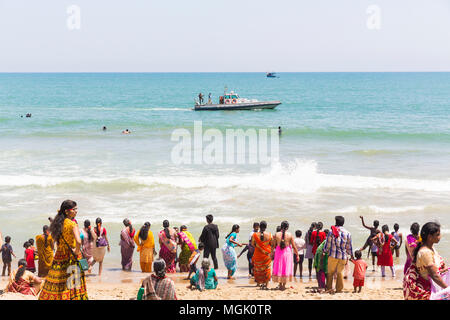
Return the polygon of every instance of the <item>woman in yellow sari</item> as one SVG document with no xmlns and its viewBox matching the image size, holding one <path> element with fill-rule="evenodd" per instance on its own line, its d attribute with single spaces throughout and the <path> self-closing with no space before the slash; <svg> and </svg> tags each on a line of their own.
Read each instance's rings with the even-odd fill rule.
<svg viewBox="0 0 450 320">
<path fill-rule="evenodd" d="M 46 224 L 43 228 L 43 234 L 36 236 L 36 244 L 39 258 L 38 263 L 38 277 L 46 277 L 51 267 L 53 259 L 54 251 L 53 253 L 54 243 L 49 231 L 49 228 Z"/>
<path fill-rule="evenodd" d="M 137 252 L 140 252 L 140 264 L 142 272 L 152 272 L 152 268 L 153 258 L 154 254 L 156 254 L 155 248 L 154 237 L 152 232 L 150 229 L 151 224 L 149 222 L 145 222 L 144 226 L 142 226 L 140 230 L 134 235 L 134 240 L 137 246 Z"/>
<path fill-rule="evenodd" d="M 53 220 L 50 226 L 50 231 L 53 239 L 57 245 L 57 249 L 53 259 L 52 265 L 46 278 L 43 287 L 39 296 L 39 300 L 88 300 L 85 277 L 85 273 L 79 265 L 78 260 L 82 258 L 81 251 L 81 239 L 77 223 L 73 221 L 77 214 L 77 205 L 75 201 L 67 200 L 62 203 L 57 215 Z"/>
<path fill-rule="evenodd" d="M 267 289 L 267 285 L 271 278 L 271 267 L 272 261 L 271 257 L 272 249 L 272 235 L 268 232 L 264 231 L 267 229 L 267 223 L 264 221 L 260 221 L 260 231 L 257 233 L 253 233 L 252 238 L 252 244 L 255 248 L 254 254 L 252 258 L 253 266 L 253 271 L 255 280 L 259 286 L 263 289 Z"/>
</svg>

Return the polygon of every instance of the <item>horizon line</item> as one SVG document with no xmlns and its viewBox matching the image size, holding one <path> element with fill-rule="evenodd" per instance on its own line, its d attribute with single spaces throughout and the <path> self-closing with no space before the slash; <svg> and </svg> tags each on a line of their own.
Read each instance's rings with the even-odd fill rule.
<svg viewBox="0 0 450 320">
<path fill-rule="evenodd" d="M 269 72 L 280 73 L 449 73 L 450 70 L 444 70 L 440 71 L 0 71 L 0 74 L 34 74 L 32 73 L 40 74 L 47 73 L 45 74 L 72 73 L 77 74 L 96 73 L 132 73 L 137 74 L 176 73 L 196 73 L 200 74 L 217 73 L 265 73 Z"/>
</svg>

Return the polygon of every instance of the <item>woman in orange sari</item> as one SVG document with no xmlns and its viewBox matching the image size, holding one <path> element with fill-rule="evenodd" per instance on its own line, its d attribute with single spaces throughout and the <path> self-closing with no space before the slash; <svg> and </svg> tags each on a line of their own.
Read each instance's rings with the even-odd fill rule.
<svg viewBox="0 0 450 320">
<path fill-rule="evenodd" d="M 140 252 L 140 264 L 142 272 L 148 272 L 146 273 L 152 272 L 152 266 L 154 254 L 156 253 L 155 249 L 154 236 L 150 229 L 151 225 L 150 222 L 145 222 L 144 226 L 142 226 L 140 230 L 134 235 L 134 240 L 137 246 L 137 252 Z"/>
<path fill-rule="evenodd" d="M 268 289 L 267 286 L 271 278 L 271 267 L 272 261 L 271 257 L 272 249 L 272 235 L 268 232 L 264 231 L 267 229 L 267 223 L 264 221 L 260 221 L 260 231 L 257 233 L 253 233 L 252 238 L 252 244 L 255 248 L 254 254 L 252 258 L 253 266 L 253 271 L 255 280 L 261 289 Z"/>
<path fill-rule="evenodd" d="M 43 228 L 43 234 L 36 236 L 36 244 L 39 258 L 38 263 L 38 276 L 45 278 L 47 275 L 52 265 L 53 257 L 54 253 L 53 248 L 54 250 L 54 243 L 52 238 L 50 234 L 49 228 L 46 224 Z"/>
</svg>

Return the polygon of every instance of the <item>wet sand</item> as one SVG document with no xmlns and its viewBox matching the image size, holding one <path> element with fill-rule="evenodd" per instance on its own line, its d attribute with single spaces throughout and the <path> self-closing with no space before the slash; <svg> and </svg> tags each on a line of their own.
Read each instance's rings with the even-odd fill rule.
<svg viewBox="0 0 450 320">
<path fill-rule="evenodd" d="M 187 289 L 190 281 L 184 280 L 186 273 L 179 273 L 168 276 L 175 281 L 178 299 L 183 300 L 331 300 L 403 300 L 402 287 L 402 269 L 397 268 L 396 277 L 387 276 L 385 279 L 381 277 L 379 269 L 375 272 L 368 269 L 364 287 L 361 293 L 353 293 L 353 280 L 351 276 L 344 281 L 344 292 L 337 294 L 321 294 L 312 292 L 317 288 L 317 282 L 314 277 L 310 279 L 304 276 L 302 279 L 296 278 L 289 283 L 286 291 L 272 290 L 261 290 L 257 288 L 253 279 L 249 279 L 245 272 L 239 271 L 235 280 L 227 280 L 225 270 L 218 270 L 219 284 L 217 290 L 208 290 L 203 292 Z M 129 272 L 124 272 L 119 269 L 106 268 L 101 277 L 94 275 L 87 276 L 87 285 L 89 300 L 126 300 L 135 299 L 142 280 L 148 275 L 137 271 Z M 6 293 L 0 296 L 0 300 L 35 299 L 37 298 L 17 294 Z M 0 288 L 5 289 L 7 282 L 7 276 L 0 279 Z M 269 288 L 275 288 L 276 284 L 270 281 Z"/>
</svg>

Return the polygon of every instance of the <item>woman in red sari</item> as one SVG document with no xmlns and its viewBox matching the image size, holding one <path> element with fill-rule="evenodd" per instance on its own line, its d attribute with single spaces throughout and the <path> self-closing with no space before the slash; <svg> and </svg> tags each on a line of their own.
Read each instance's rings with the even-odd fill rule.
<svg viewBox="0 0 450 320">
<path fill-rule="evenodd" d="M 439 242 L 441 237 L 440 231 L 440 227 L 439 223 L 429 222 L 422 226 L 420 234 L 422 241 L 417 241 L 417 246 L 413 253 L 413 258 L 411 266 L 407 270 L 403 280 L 403 291 L 405 300 L 429 300 L 431 295 L 431 279 L 444 290 L 449 286 L 442 280 L 441 275 L 442 274 L 449 271 L 442 258 L 437 252 L 433 245 Z"/>
<path fill-rule="evenodd" d="M 398 243 L 391 233 L 390 235 L 388 225 L 383 225 L 382 228 L 381 243 L 380 248 L 378 251 L 378 258 L 377 265 L 382 267 L 381 268 L 382 277 L 385 277 L 385 267 L 388 266 L 390 267 L 392 273 L 392 277 L 395 277 L 395 272 L 393 264 L 393 257 L 391 247 L 397 245 Z M 377 234 L 372 240 L 380 239 Z"/>
<path fill-rule="evenodd" d="M 253 267 L 253 272 L 255 280 L 259 286 L 263 289 L 268 289 L 267 286 L 271 278 L 271 267 L 272 261 L 271 257 L 272 249 L 272 236 L 269 232 L 265 231 L 267 228 L 267 223 L 264 221 L 260 221 L 260 231 L 257 233 L 253 233 L 251 242 L 255 249 L 252 259 Z"/>
<path fill-rule="evenodd" d="M 13 271 L 10 276 L 9 282 L 6 288 L 6 292 L 20 293 L 26 295 L 30 295 L 37 296 L 39 293 L 42 286 L 42 280 L 31 272 L 27 270 L 27 263 L 25 259 L 20 259 L 18 263 L 18 269 Z"/>
</svg>

